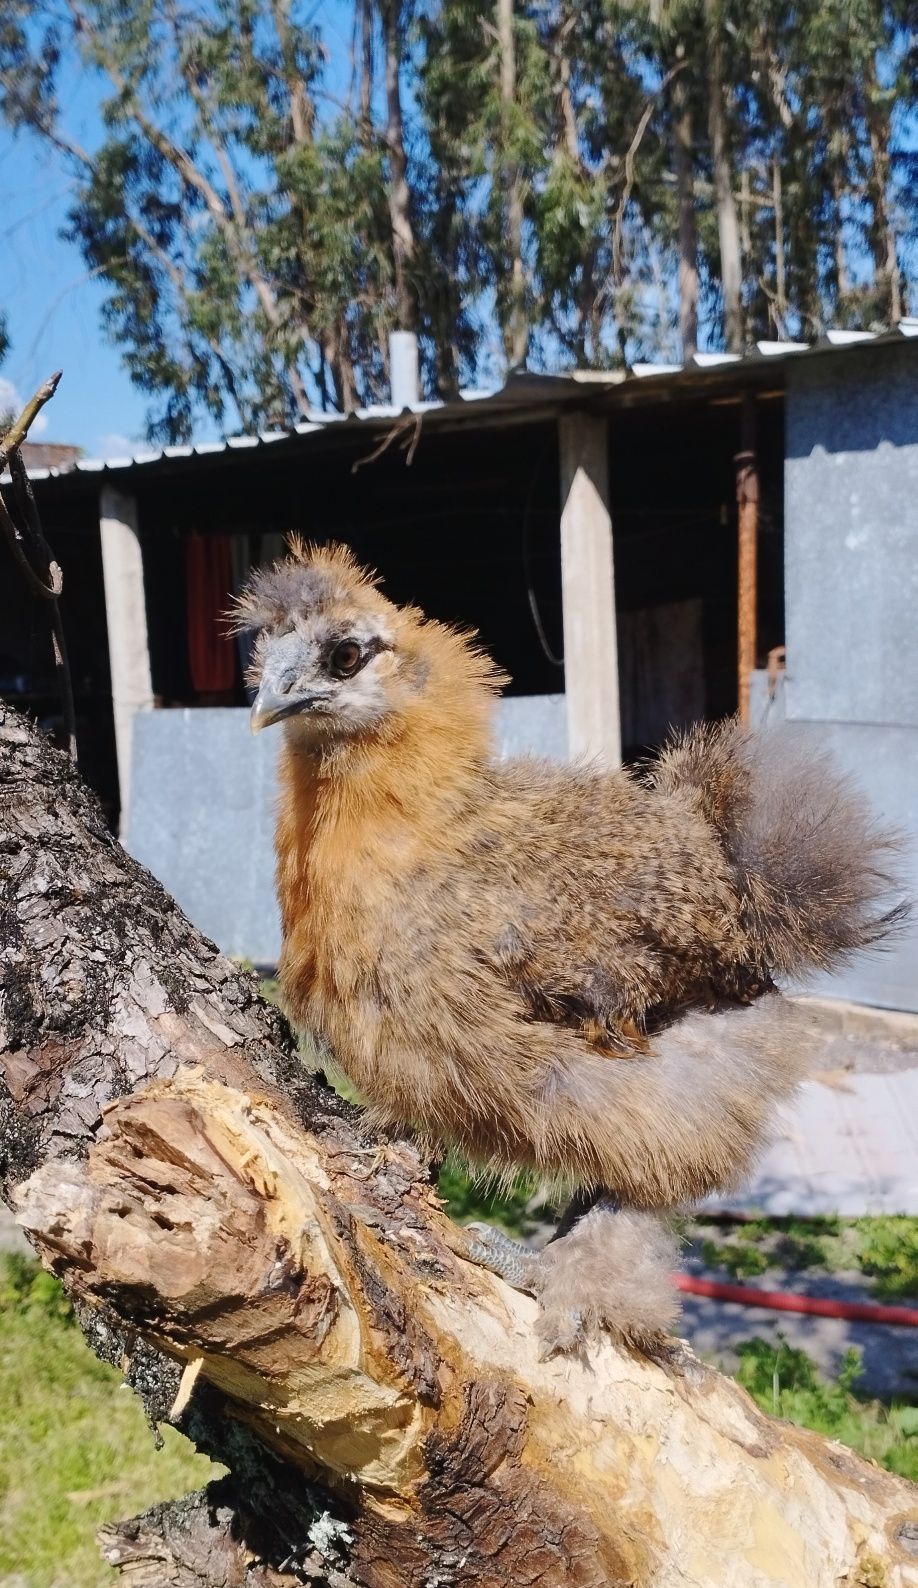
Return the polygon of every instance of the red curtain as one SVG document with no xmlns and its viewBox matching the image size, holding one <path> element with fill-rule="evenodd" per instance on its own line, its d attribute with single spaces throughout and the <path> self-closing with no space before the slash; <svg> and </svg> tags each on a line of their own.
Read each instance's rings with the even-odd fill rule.
<svg viewBox="0 0 918 1588">
<path fill-rule="evenodd" d="M 184 539 L 187 605 L 187 632 L 189 663 L 193 687 L 201 695 L 232 692 L 236 674 L 235 642 L 227 635 L 224 615 L 229 605 L 232 591 L 232 571 L 230 537 L 222 534 L 204 536 L 193 534 Z"/>
</svg>

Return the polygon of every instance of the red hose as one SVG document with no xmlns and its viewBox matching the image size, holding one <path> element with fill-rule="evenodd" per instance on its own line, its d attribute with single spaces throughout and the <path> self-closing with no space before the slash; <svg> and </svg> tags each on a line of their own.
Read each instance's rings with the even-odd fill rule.
<svg viewBox="0 0 918 1588">
<path fill-rule="evenodd" d="M 918 1308 L 836 1300 L 783 1292 L 762 1290 L 752 1287 L 719 1282 L 685 1274 L 673 1275 L 673 1284 L 682 1292 L 736 1304 L 761 1307 L 767 1309 L 905 1327 L 918 1327 Z"/>
</svg>

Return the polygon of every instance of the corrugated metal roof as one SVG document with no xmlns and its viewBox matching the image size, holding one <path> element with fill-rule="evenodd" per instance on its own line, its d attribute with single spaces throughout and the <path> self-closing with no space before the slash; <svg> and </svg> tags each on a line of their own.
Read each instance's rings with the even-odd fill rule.
<svg viewBox="0 0 918 1588">
<path fill-rule="evenodd" d="M 798 355 L 817 355 L 858 346 L 918 339 L 918 317 L 901 319 L 894 328 L 874 331 L 831 329 L 814 342 L 761 340 L 743 353 L 699 352 L 683 363 L 637 362 L 626 371 L 580 370 L 554 375 L 523 371 L 512 373 L 503 387 L 493 391 L 472 389 L 461 392 L 459 398 L 445 402 L 425 401 L 400 409 L 382 403 L 346 414 L 312 411 L 292 428 L 229 437 L 224 440 L 158 447 L 142 446 L 134 453 L 104 458 L 81 458 L 69 466 L 33 469 L 28 472 L 37 481 L 77 474 L 115 473 L 167 460 L 209 456 L 230 451 L 262 448 L 280 441 L 327 432 L 331 426 L 360 424 L 375 428 L 415 415 L 420 419 L 464 421 L 472 407 L 491 414 L 550 406 L 560 401 L 572 404 L 587 386 L 593 395 L 634 393 L 637 383 L 651 390 L 677 389 L 702 377 L 734 369 L 752 374 L 764 362 L 779 363 Z"/>
</svg>

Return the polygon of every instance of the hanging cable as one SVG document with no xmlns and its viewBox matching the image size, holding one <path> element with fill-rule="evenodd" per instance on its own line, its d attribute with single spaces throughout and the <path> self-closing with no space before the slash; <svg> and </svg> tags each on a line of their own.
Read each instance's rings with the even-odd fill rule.
<svg viewBox="0 0 918 1588">
<path fill-rule="evenodd" d="M 540 646 L 547 660 L 558 668 L 564 668 L 564 657 L 556 655 L 548 640 L 542 620 L 532 577 L 531 554 L 529 536 L 533 501 L 543 462 L 544 454 L 540 453 L 535 463 L 525 501 L 521 527 L 521 544 L 523 568 L 528 604 Z"/>
</svg>

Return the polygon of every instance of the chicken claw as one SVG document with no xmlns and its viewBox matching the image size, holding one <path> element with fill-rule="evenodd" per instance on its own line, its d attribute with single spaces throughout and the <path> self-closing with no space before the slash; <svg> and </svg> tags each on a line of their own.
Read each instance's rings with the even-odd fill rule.
<svg viewBox="0 0 918 1588">
<path fill-rule="evenodd" d="M 496 1274 L 513 1288 L 531 1294 L 536 1294 L 542 1258 L 522 1242 L 487 1224 L 475 1222 L 466 1226 L 467 1232 L 475 1234 L 466 1251 L 468 1259 Z"/>
</svg>

